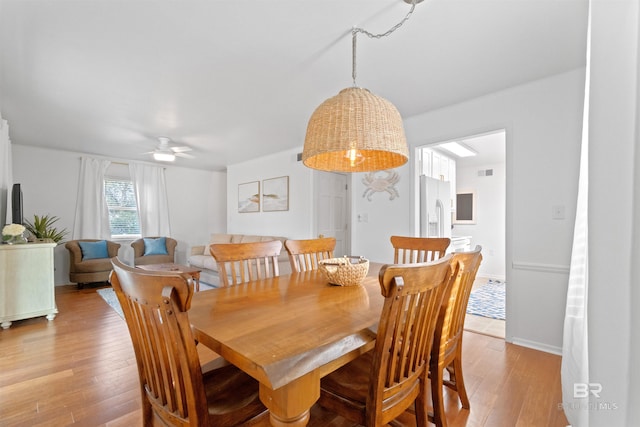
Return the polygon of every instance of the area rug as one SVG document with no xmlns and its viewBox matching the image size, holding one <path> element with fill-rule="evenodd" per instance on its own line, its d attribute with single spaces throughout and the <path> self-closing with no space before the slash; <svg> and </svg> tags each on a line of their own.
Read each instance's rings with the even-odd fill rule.
<svg viewBox="0 0 640 427">
<path fill-rule="evenodd" d="M 125 318 L 121 307 L 114 290 L 111 288 L 102 288 L 97 290 L 97 292 L 111 308 L 115 310 L 121 318 Z"/>
<path fill-rule="evenodd" d="M 101 296 L 106 303 L 118 313 L 120 317 L 124 319 L 124 315 L 121 307 L 113 288 L 101 288 L 97 289 L 97 293 Z M 200 290 L 215 289 L 215 287 L 203 282 L 201 282 Z"/>
<path fill-rule="evenodd" d="M 467 313 L 490 318 L 504 320 L 505 318 L 505 282 L 490 279 L 487 283 L 473 290 L 470 295 L 467 307 Z"/>
</svg>

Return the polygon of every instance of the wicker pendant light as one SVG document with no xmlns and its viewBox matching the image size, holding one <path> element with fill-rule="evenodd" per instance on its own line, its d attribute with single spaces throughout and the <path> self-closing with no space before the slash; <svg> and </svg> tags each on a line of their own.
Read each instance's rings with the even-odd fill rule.
<svg viewBox="0 0 640 427">
<path fill-rule="evenodd" d="M 409 154 L 401 116 L 395 106 L 388 101 L 371 93 L 366 89 L 356 87 L 356 42 L 358 33 L 363 33 L 372 38 L 386 37 L 401 26 L 410 16 L 419 0 L 403 0 L 413 5 L 404 19 L 384 34 L 373 34 L 360 28 L 352 28 L 352 66 L 353 87 L 344 89 L 335 96 L 324 101 L 313 113 L 308 124 L 302 156 L 303 164 L 314 169 L 337 172 L 369 172 L 399 167 L 408 161 Z"/>
<path fill-rule="evenodd" d="M 408 150 L 401 116 L 396 108 L 388 101 L 371 93 L 366 89 L 351 87 L 343 90 L 337 95 L 324 101 L 313 113 L 308 124 L 302 159 L 305 166 L 318 170 L 342 172 L 366 172 L 394 168 L 405 164 L 408 160 Z"/>
</svg>

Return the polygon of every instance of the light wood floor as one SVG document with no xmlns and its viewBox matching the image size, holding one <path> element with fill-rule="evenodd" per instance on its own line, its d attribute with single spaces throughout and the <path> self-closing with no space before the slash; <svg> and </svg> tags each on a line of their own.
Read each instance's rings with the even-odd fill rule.
<svg viewBox="0 0 640 427">
<path fill-rule="evenodd" d="M 109 307 L 93 289 L 76 290 L 75 286 L 57 287 L 57 302 L 60 313 L 53 322 L 38 318 L 15 322 L 10 329 L 0 331 L 0 426 L 93 426 L 128 427 L 141 425 L 139 388 L 135 359 L 125 322 Z M 560 357 L 506 343 L 500 339 L 480 334 L 466 332 L 464 338 L 464 374 L 471 403 L 471 411 L 461 409 L 453 393 L 447 393 L 449 426 L 475 426 L 532 426 L 551 427 L 568 425 L 564 415 L 558 408 L 561 401 L 560 380 Z M 317 407 L 313 407 L 310 427 L 346 427 L 352 424 Z M 406 413 L 401 419 L 408 427 L 416 424 Z"/>
</svg>

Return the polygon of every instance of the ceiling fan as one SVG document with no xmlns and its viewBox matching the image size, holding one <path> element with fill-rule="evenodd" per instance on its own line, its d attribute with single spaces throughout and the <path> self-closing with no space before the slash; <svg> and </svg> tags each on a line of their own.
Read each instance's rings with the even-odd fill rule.
<svg viewBox="0 0 640 427">
<path fill-rule="evenodd" d="M 152 154 L 155 161 L 171 162 L 175 161 L 176 157 L 190 158 L 194 158 L 194 156 L 186 153 L 192 150 L 190 147 L 184 146 L 175 146 L 171 145 L 171 139 L 164 136 L 158 137 L 159 145 L 152 151 L 143 154 Z"/>
</svg>

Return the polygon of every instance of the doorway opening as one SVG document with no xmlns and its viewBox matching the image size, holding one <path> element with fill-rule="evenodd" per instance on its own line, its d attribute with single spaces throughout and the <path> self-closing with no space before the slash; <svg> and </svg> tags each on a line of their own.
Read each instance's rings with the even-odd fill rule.
<svg viewBox="0 0 640 427">
<path fill-rule="evenodd" d="M 482 246 L 483 261 L 480 266 L 469 303 L 464 329 L 504 338 L 505 334 L 506 312 L 505 307 L 506 249 L 506 129 L 501 129 L 481 134 L 469 135 L 452 140 L 442 141 L 417 148 L 416 200 L 421 202 L 416 206 L 417 230 L 422 237 L 451 237 L 450 252 L 470 250 L 478 245 Z"/>
</svg>

